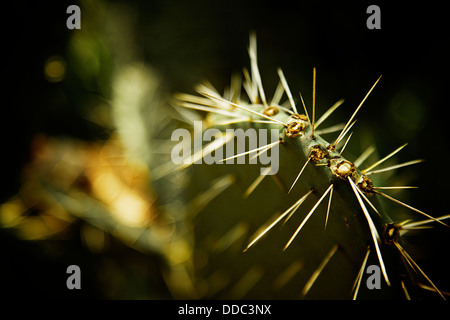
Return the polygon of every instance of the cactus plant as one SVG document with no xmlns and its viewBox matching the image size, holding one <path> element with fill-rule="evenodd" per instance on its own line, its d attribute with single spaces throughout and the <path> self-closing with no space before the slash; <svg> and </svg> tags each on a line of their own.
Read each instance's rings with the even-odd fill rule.
<svg viewBox="0 0 450 320">
<path fill-rule="evenodd" d="M 180 107 L 207 111 L 202 126 L 224 133 L 229 129 L 254 130 L 262 136 L 261 129 L 278 129 L 278 140 L 243 152 L 233 145 L 237 138 L 217 134 L 213 142 L 205 143 L 203 150 L 185 157 L 183 168 L 190 171 L 191 180 L 187 193 L 194 236 L 193 271 L 198 296 L 210 298 L 395 298 L 416 298 L 426 287 L 445 300 L 444 295 L 407 252 L 403 235 L 419 225 L 435 223 L 447 226 L 443 221 L 447 216 L 436 218 L 393 197 L 384 189 L 407 189 L 411 186 L 379 186 L 373 178 L 376 174 L 419 163 L 420 159 L 390 166 L 382 165 L 402 149 L 405 144 L 371 165 L 363 164 L 374 148 L 369 148 L 352 162 L 342 155 L 352 135 L 350 131 L 361 108 L 381 77 L 370 88 L 346 124 L 325 129 L 318 128 L 344 101 L 338 101 L 317 121 L 315 111 L 315 93 L 316 69 L 313 70 L 313 100 L 309 113 L 301 95 L 302 108 L 295 102 L 282 70 L 278 69 L 280 81 L 272 101 L 268 101 L 259 72 L 256 51 L 256 37 L 251 34 L 249 49 L 251 68 L 244 71 L 243 87 L 248 95 L 248 101 L 241 92 L 241 80 L 235 76 L 229 89 L 222 96 L 208 83 L 197 88 L 200 95 L 178 94 L 176 98 Z M 256 166 L 248 163 L 269 152 L 278 153 L 279 167 L 274 173 L 269 166 L 258 171 Z M 386 199 L 412 212 L 411 218 L 400 220 L 383 208 L 382 203 Z M 197 164 L 202 157 L 222 157 L 225 151 L 234 151 L 234 155 L 215 163 Z M 321 135 L 340 130 L 337 138 L 328 143 Z M 231 164 L 236 159 L 245 157 L 247 161 Z M 280 104 L 283 95 L 287 95 L 287 104 Z M 369 281 L 383 281 L 370 286 Z M 194 139 L 201 139 L 201 134 L 197 133 Z"/>
</svg>

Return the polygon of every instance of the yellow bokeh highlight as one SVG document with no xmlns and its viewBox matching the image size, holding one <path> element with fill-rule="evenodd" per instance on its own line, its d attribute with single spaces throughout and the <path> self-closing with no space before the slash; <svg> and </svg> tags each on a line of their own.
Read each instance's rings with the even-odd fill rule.
<svg viewBox="0 0 450 320">
<path fill-rule="evenodd" d="M 65 62 L 63 58 L 59 56 L 52 56 L 46 60 L 44 68 L 44 72 L 46 79 L 50 82 L 59 82 L 63 80 L 65 76 L 66 70 L 66 66 Z"/>
</svg>

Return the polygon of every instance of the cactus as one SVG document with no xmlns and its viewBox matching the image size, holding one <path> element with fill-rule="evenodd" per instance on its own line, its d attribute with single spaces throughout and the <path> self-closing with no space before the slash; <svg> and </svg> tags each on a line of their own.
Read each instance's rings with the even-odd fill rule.
<svg viewBox="0 0 450 320">
<path fill-rule="evenodd" d="M 374 151 L 371 147 L 353 162 L 342 155 L 352 135 L 350 131 L 356 121 L 355 117 L 381 77 L 376 80 L 346 124 L 319 130 L 319 125 L 342 104 L 343 100 L 338 101 L 317 121 L 315 113 L 315 93 L 316 69 L 313 70 L 313 104 L 309 114 L 301 96 L 302 108 L 296 105 L 282 70 L 278 69 L 280 81 L 273 99 L 269 102 L 263 88 L 256 55 L 256 38 L 253 34 L 250 38 L 249 52 L 251 65 L 250 72 L 245 69 L 243 87 L 246 91 L 249 101 L 241 94 L 241 79 L 235 77 L 228 91 L 222 97 L 210 84 L 200 85 L 197 90 L 200 95 L 178 94 L 176 98 L 180 107 L 207 111 L 202 127 L 217 129 L 224 134 L 230 128 L 278 130 L 279 139 L 245 152 L 236 150 L 232 142 L 237 139 L 226 134 L 216 135 L 214 140 L 184 159 L 183 169 L 190 170 L 191 181 L 187 189 L 188 209 L 194 235 L 193 272 L 198 296 L 204 298 L 338 298 L 417 298 L 426 287 L 445 300 L 444 295 L 407 252 L 404 234 L 420 225 L 435 223 L 447 226 L 442 220 L 450 216 L 435 218 L 391 196 L 383 189 L 407 189 L 411 186 L 382 186 L 373 178 L 376 174 L 419 163 L 420 159 L 390 166 L 382 165 L 407 145 L 400 147 L 372 165 L 364 165 L 369 154 Z M 268 152 L 279 153 L 279 170 L 271 173 L 271 167 L 262 168 L 258 174 L 256 166 L 248 163 Z M 383 208 L 382 200 L 388 200 L 408 210 L 413 214 L 407 219 L 400 220 Z M 213 164 L 197 164 L 202 157 L 222 157 L 224 150 L 234 151 L 234 155 Z M 368 274 L 374 269 L 383 280 L 379 290 L 370 290 Z M 340 129 L 338 137 L 330 144 L 321 135 Z M 245 156 L 247 161 L 240 164 L 222 164 Z M 283 94 L 288 97 L 288 104 L 280 104 Z M 194 140 L 202 135 L 197 132 Z"/>
</svg>

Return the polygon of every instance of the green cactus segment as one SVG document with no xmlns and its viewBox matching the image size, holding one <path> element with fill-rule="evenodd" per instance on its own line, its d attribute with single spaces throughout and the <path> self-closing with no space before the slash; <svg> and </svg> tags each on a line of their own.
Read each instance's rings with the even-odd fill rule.
<svg viewBox="0 0 450 320">
<path fill-rule="evenodd" d="M 273 175 L 261 175 L 260 166 L 246 162 L 232 165 L 227 162 L 190 166 L 192 179 L 188 188 L 188 198 L 194 199 L 195 214 L 191 215 L 194 235 L 194 276 L 199 298 L 276 298 L 285 299 L 308 298 L 343 299 L 355 297 L 369 298 L 410 297 L 416 292 L 415 285 L 417 281 L 410 277 L 412 262 L 405 257 L 399 232 L 401 228 L 384 212 L 371 179 L 353 163 L 342 156 L 342 152 L 349 138 L 344 139 L 351 127 L 355 112 L 334 143 L 329 143 L 316 132 L 308 115 L 298 114 L 283 75 L 279 72 L 282 84 L 290 102 L 291 108 L 267 103 L 256 64 L 255 49 L 250 48 L 252 81 L 247 71 L 244 86 L 252 102 L 248 103 L 238 95 L 229 94 L 226 99 L 210 88 L 202 85 L 198 92 L 203 96 L 179 95 L 180 106 L 207 111 L 204 127 L 216 128 L 223 132 L 229 129 L 253 129 L 262 134 L 258 129 L 279 129 L 279 141 L 266 150 L 260 146 L 253 154 L 240 154 L 248 160 L 258 152 L 279 152 L 279 170 Z M 368 265 L 376 265 L 381 272 L 382 288 L 371 290 L 365 283 L 368 276 L 366 270 Z M 217 190 L 218 177 L 232 177 L 228 184 L 212 197 L 206 196 L 213 190 Z M 368 93 L 356 110 L 357 112 L 367 98 Z M 330 113 L 342 102 L 329 109 Z"/>
</svg>

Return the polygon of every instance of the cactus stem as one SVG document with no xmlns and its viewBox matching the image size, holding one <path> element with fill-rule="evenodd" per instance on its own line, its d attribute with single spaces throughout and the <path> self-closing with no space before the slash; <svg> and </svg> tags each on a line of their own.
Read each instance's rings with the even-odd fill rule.
<svg viewBox="0 0 450 320">
<path fill-rule="evenodd" d="M 330 184 L 330 185 L 324 193 L 316 203 L 305 218 L 304 218 L 302 222 L 289 240 L 283 249 L 284 250 L 286 250 L 306 223 L 319 205 L 326 196 L 332 189 L 333 188 L 333 184 Z"/>
</svg>

